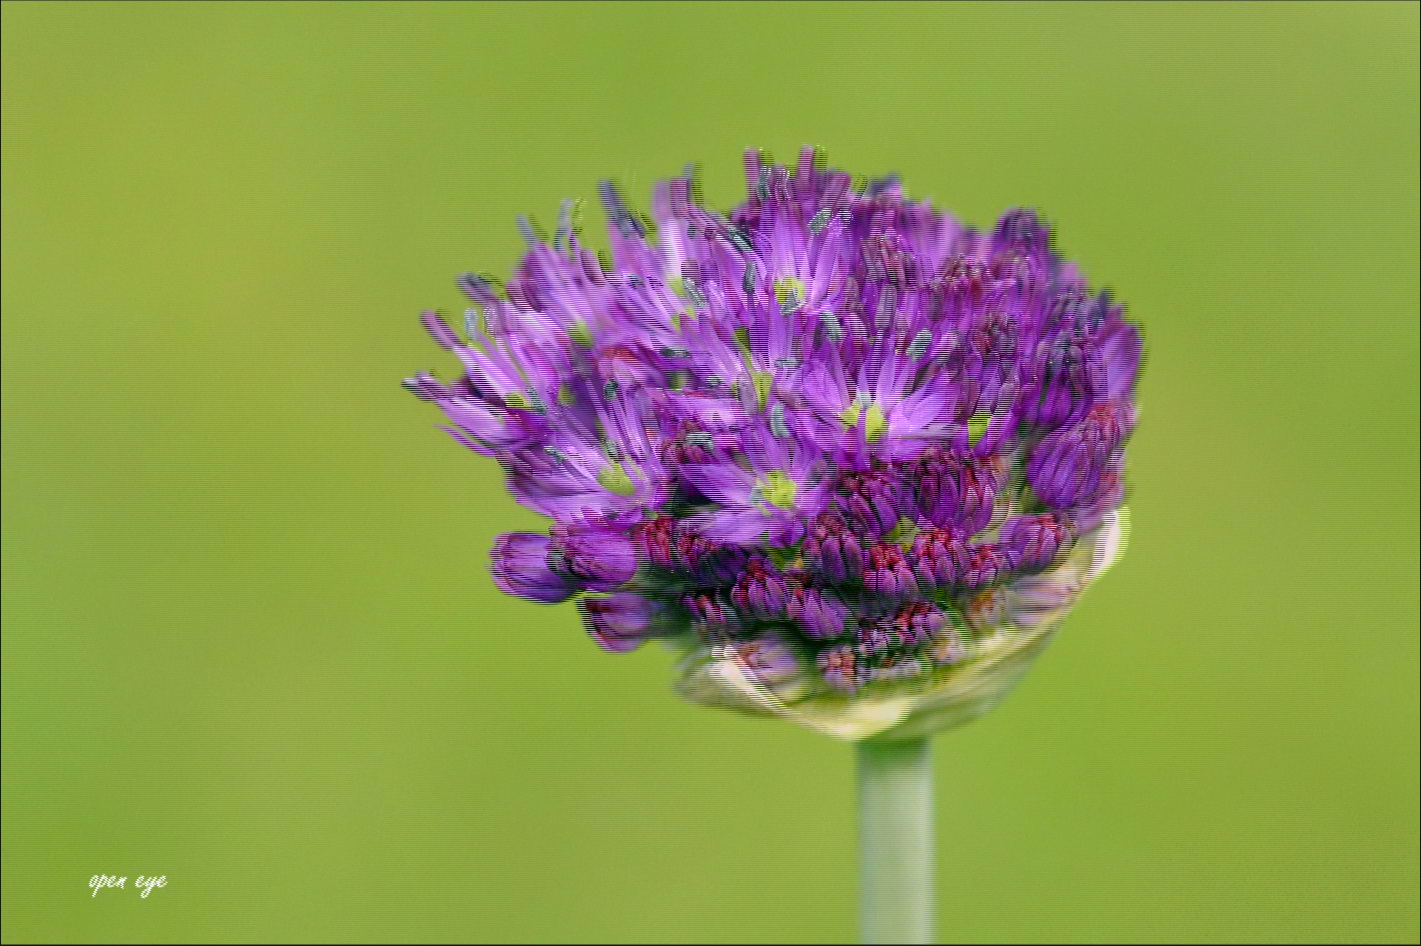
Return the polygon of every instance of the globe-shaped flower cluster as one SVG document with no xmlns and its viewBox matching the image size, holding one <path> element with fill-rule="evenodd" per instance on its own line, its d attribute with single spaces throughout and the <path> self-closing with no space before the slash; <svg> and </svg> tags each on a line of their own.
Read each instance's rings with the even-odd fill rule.
<svg viewBox="0 0 1421 946">
<path fill-rule="evenodd" d="M 792 717 L 844 739 L 925 731 L 977 716 L 1014 684 L 1084 588 L 1119 556 L 1125 539 L 1126 445 L 1139 414 L 1135 392 L 1145 351 L 1140 328 L 1055 247 L 1052 227 L 1034 210 L 1013 210 L 990 232 L 966 227 L 952 214 L 912 198 L 897 179 L 866 181 L 826 167 L 822 153 L 809 150 L 793 168 L 754 152 L 746 158 L 751 197 L 730 214 L 706 207 L 694 176 L 664 182 L 658 194 L 659 222 L 634 211 L 614 185 L 604 193 L 614 224 L 614 260 L 597 255 L 574 218 L 552 238 L 538 232 L 516 283 L 470 274 L 463 287 L 484 309 L 426 316 L 431 329 L 468 367 L 462 379 L 427 374 L 410 385 L 446 407 L 462 440 L 503 463 L 516 494 L 557 521 L 551 531 L 509 533 L 495 549 L 494 574 L 509 592 L 550 603 L 580 595 L 588 626 L 606 647 L 624 652 L 660 636 L 685 649 L 680 689 L 703 702 Z"/>
</svg>

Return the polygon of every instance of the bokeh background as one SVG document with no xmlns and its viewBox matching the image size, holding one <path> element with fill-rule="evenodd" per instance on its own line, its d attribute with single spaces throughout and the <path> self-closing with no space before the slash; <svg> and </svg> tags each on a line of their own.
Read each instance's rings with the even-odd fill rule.
<svg viewBox="0 0 1421 946">
<path fill-rule="evenodd" d="M 617 176 L 644 202 L 659 178 L 701 162 L 712 203 L 741 200 L 743 149 L 825 146 L 832 162 L 869 176 L 892 171 L 981 224 L 1019 203 L 1043 206 L 1092 275 L 1130 301 L 1153 340 L 1135 456 L 1134 544 L 1013 697 L 988 718 L 937 740 L 940 937 L 947 941 L 1414 941 L 1418 935 L 1418 4 L 356 4 L 6 3 L 3 8 L 3 939 L 16 941 L 843 941 L 853 930 L 851 750 L 793 726 L 713 712 L 676 699 L 666 650 L 611 656 L 592 646 L 571 606 L 543 607 L 500 596 L 486 571 L 493 539 L 537 520 L 505 495 L 495 464 L 462 450 L 399 380 L 449 360 L 419 328 L 422 309 L 463 305 L 453 279 L 470 268 L 509 273 L 524 247 L 514 219 L 584 197 L 597 233 L 596 183 Z M 152 897 L 87 888 L 94 873 L 167 875 Z"/>
</svg>

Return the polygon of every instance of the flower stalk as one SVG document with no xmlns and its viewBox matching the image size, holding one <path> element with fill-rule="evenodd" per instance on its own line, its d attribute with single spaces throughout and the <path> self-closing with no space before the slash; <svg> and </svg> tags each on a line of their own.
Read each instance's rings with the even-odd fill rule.
<svg viewBox="0 0 1421 946">
<path fill-rule="evenodd" d="M 931 941 L 932 861 L 932 769 L 929 736 L 905 740 L 868 739 L 856 743 L 856 770 L 858 823 L 858 941 L 865 944 L 917 944 Z"/>
</svg>

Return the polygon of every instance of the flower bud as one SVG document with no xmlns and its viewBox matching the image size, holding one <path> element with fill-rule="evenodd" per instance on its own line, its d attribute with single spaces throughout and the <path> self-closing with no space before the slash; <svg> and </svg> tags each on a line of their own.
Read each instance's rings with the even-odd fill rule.
<svg viewBox="0 0 1421 946">
<path fill-rule="evenodd" d="M 589 597 L 580 600 L 590 630 L 597 639 L 612 651 L 633 651 L 659 633 L 665 609 L 659 602 L 647 596 L 633 592 L 621 592 L 603 596 Z"/>
<path fill-rule="evenodd" d="M 559 574 L 550 567 L 547 554 L 553 539 L 546 533 L 525 531 L 506 534 L 494 548 L 493 574 L 507 592 L 548 603 L 558 603 L 566 600 L 585 587 L 582 583 Z"/>
</svg>

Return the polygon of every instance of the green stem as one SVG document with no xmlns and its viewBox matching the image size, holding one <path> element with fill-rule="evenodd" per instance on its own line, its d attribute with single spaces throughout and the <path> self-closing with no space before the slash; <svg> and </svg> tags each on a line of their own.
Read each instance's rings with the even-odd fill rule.
<svg viewBox="0 0 1421 946">
<path fill-rule="evenodd" d="M 859 941 L 863 943 L 926 943 L 930 940 L 932 841 L 932 772 L 928 737 L 899 741 L 864 740 L 857 745 L 859 914 Z"/>
</svg>

